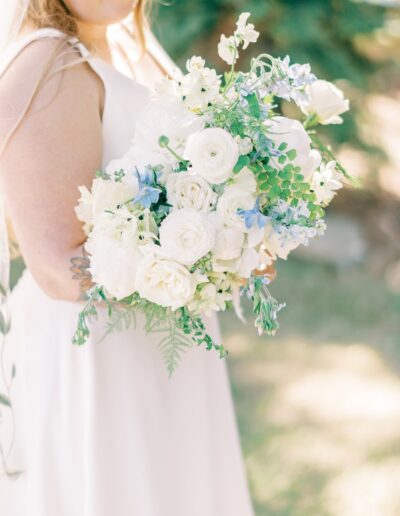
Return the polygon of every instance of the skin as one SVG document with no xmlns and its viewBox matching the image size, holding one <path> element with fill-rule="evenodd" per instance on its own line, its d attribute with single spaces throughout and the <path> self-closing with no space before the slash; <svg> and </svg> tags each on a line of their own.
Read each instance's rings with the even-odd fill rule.
<svg viewBox="0 0 400 516">
<path fill-rule="evenodd" d="M 96 52 L 100 54 L 102 58 L 111 63 L 112 62 L 111 55 L 106 36 L 107 26 L 119 22 L 128 16 L 135 7 L 137 0 L 63 0 L 66 6 L 78 22 L 79 32 L 80 39 L 90 47 L 96 47 Z"/>
<path fill-rule="evenodd" d="M 64 0 L 64 3 L 73 15 L 79 22 L 92 27 L 99 26 L 103 26 L 118 22 L 128 16 L 136 4 L 136 0 Z"/>
<path fill-rule="evenodd" d="M 0 157 L 0 184 L 21 250 L 27 266 L 41 289 L 52 298 L 73 301 L 80 299 L 80 283 L 72 278 L 70 267 L 73 258 L 82 256 L 85 239 L 81 223 L 77 220 L 74 210 L 79 197 L 78 185 L 91 186 L 94 172 L 101 167 L 102 155 L 102 130 L 101 121 L 104 96 L 103 83 L 87 63 L 81 63 L 70 67 L 48 80 L 40 89 L 31 106 L 27 115 Z M 58 44 L 58 40 L 45 38 L 33 42 L 23 50 L 0 80 L 0 99 L 8 99 L 0 103 L 0 144 L 11 129 L 16 118 L 21 113 L 43 70 L 43 66 Z M 66 4 L 79 20 L 80 37 L 86 42 L 94 44 L 101 58 L 111 60 L 106 37 L 107 24 L 124 18 L 132 8 L 132 0 L 66 0 Z M 80 55 L 72 53 L 55 64 L 54 68 L 77 60 Z M 273 271 L 263 270 L 264 275 Z"/>
<path fill-rule="evenodd" d="M 28 268 L 43 291 L 52 298 L 74 301 L 80 298 L 79 282 L 73 279 L 69 269 L 71 258 L 81 256 L 85 238 L 81 224 L 76 218 L 74 211 L 79 196 L 78 185 L 91 186 L 94 171 L 100 168 L 102 157 L 102 130 L 101 121 L 104 92 L 103 83 L 87 64 L 83 63 L 68 68 L 47 81 L 40 89 L 25 118 L 0 157 L 0 184 L 21 250 Z M 0 98 L 8 100 L 0 102 L 0 143 L 5 138 L 26 103 L 42 73 L 43 63 L 47 61 L 58 44 L 58 40 L 46 38 L 32 42 L 16 59 L 0 80 Z M 106 38 L 107 20 L 115 21 L 127 14 L 132 7 L 132 1 L 107 2 L 70 0 L 67 5 L 73 9 L 81 7 L 79 26 L 86 40 L 96 42 L 98 52 L 106 59 L 110 58 Z M 83 18 L 88 4 L 101 4 L 96 23 L 92 23 L 93 18 Z M 54 64 L 54 68 L 77 60 L 80 56 L 71 54 Z"/>
</svg>

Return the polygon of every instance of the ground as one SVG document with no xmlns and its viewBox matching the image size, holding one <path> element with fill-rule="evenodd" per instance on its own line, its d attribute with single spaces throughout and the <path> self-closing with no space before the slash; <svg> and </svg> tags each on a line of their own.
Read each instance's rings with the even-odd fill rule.
<svg viewBox="0 0 400 516">
<path fill-rule="evenodd" d="M 281 329 L 276 337 L 258 338 L 250 321 L 245 327 L 230 314 L 224 314 L 221 318 L 227 347 L 231 349 L 229 364 L 244 453 L 257 516 L 399 516 L 400 509 L 400 297 L 388 289 L 382 278 L 373 276 L 366 265 L 339 268 L 315 262 L 292 259 L 279 267 L 277 280 L 270 290 L 281 301 L 287 301 L 287 306 L 281 314 Z"/>
</svg>

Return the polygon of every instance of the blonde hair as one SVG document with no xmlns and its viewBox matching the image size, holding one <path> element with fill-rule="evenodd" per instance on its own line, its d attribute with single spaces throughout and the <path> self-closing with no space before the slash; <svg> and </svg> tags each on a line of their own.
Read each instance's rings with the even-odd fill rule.
<svg viewBox="0 0 400 516">
<path fill-rule="evenodd" d="M 45 63 L 42 72 L 29 97 L 27 102 L 22 111 L 6 136 L 0 144 L 0 157 L 11 139 L 21 124 L 41 88 L 49 78 L 71 66 L 85 61 L 85 58 L 81 58 L 53 70 L 53 67 L 57 59 L 66 55 L 70 52 L 68 41 L 71 37 L 79 38 L 78 24 L 62 0 L 30 0 L 24 23 L 32 25 L 36 28 L 55 28 L 66 34 L 66 37 L 61 39 Z M 147 24 L 147 15 L 150 9 L 151 0 L 137 0 L 132 12 L 134 33 L 129 33 L 137 41 L 140 51 L 140 58 L 144 55 L 146 48 L 145 32 Z M 125 32 L 128 28 L 124 26 Z"/>
</svg>

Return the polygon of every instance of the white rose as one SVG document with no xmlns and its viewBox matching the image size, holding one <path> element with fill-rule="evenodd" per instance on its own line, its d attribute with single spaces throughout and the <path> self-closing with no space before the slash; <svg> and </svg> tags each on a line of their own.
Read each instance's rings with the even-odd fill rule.
<svg viewBox="0 0 400 516">
<path fill-rule="evenodd" d="M 343 92 L 332 83 L 324 80 L 318 80 L 306 87 L 306 93 L 308 97 L 308 101 L 302 104 L 301 107 L 302 111 L 307 115 L 317 115 L 319 122 L 324 125 L 331 124 L 340 124 L 344 120 L 339 116 L 349 110 L 349 100 L 345 99 Z"/>
<path fill-rule="evenodd" d="M 184 208 L 172 212 L 165 218 L 160 227 L 159 236 L 162 251 L 172 258 L 185 265 L 191 265 L 204 256 L 214 247 L 216 231 L 214 226 L 206 214 L 188 208 Z"/>
<path fill-rule="evenodd" d="M 218 47 L 218 54 L 221 59 L 230 65 L 234 64 L 237 60 L 239 55 L 235 39 L 233 36 L 227 37 L 222 33 Z"/>
<path fill-rule="evenodd" d="M 138 191 L 137 181 L 129 184 L 122 182 L 117 182 L 110 180 L 105 180 L 101 178 L 95 178 L 90 192 L 85 186 L 78 187 L 81 194 L 79 203 L 74 209 L 79 220 L 89 225 L 93 224 L 96 218 L 106 210 L 114 210 L 118 205 L 123 203 L 136 196 Z"/>
<path fill-rule="evenodd" d="M 172 260 L 153 257 L 150 256 L 143 259 L 138 266 L 136 288 L 142 298 L 165 307 L 170 307 L 174 310 L 185 305 L 191 301 L 196 291 L 197 281 L 195 275 L 191 274 L 186 267 Z"/>
<path fill-rule="evenodd" d="M 244 242 L 244 233 L 236 228 L 222 228 L 217 232 L 216 243 L 213 252 L 214 257 L 218 260 L 229 260 L 238 258 L 240 256 Z"/>
<path fill-rule="evenodd" d="M 224 192 L 218 200 L 217 209 L 217 213 L 221 221 L 228 227 L 235 227 L 242 231 L 246 231 L 244 220 L 237 212 L 239 209 L 248 210 L 252 209 L 254 207 L 256 200 L 255 196 L 235 185 L 226 188 Z"/>
<path fill-rule="evenodd" d="M 220 128 L 207 128 L 202 131 L 189 136 L 184 154 L 184 157 L 191 162 L 193 172 L 203 177 L 212 184 L 219 184 L 225 182 L 231 175 L 239 156 L 239 151 L 238 146 L 233 137 L 226 131 Z"/>
<path fill-rule="evenodd" d="M 311 140 L 303 126 L 299 121 L 284 117 L 275 117 L 272 121 L 268 137 L 274 142 L 277 150 L 282 143 L 287 143 L 286 151 L 294 149 L 296 152 L 296 158 L 292 161 L 293 165 L 300 167 L 306 181 L 308 181 L 314 171 L 317 169 L 321 162 L 321 155 L 316 151 L 311 149 Z"/>
<path fill-rule="evenodd" d="M 217 197 L 208 182 L 200 176 L 191 174 L 186 172 L 174 173 L 169 175 L 166 185 L 168 202 L 175 208 L 190 208 L 204 212 L 209 212 L 216 202 Z"/>
</svg>

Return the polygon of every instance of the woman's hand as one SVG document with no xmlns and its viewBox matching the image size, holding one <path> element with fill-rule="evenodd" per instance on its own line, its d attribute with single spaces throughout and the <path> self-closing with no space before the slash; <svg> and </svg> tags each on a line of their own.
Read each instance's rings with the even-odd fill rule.
<svg viewBox="0 0 400 516">
<path fill-rule="evenodd" d="M 267 277 L 270 281 L 273 281 L 276 277 L 276 269 L 274 264 L 273 264 L 257 269 L 253 274 L 253 275 L 258 276 L 263 276 Z M 243 278 L 240 282 L 240 286 L 245 287 L 247 284 L 248 280 Z"/>
<path fill-rule="evenodd" d="M 263 276 L 267 277 L 271 281 L 275 280 L 277 274 L 276 272 L 276 268 L 274 263 L 270 264 L 272 265 L 265 266 L 261 268 L 256 270 L 255 275 L 258 276 Z"/>
</svg>

